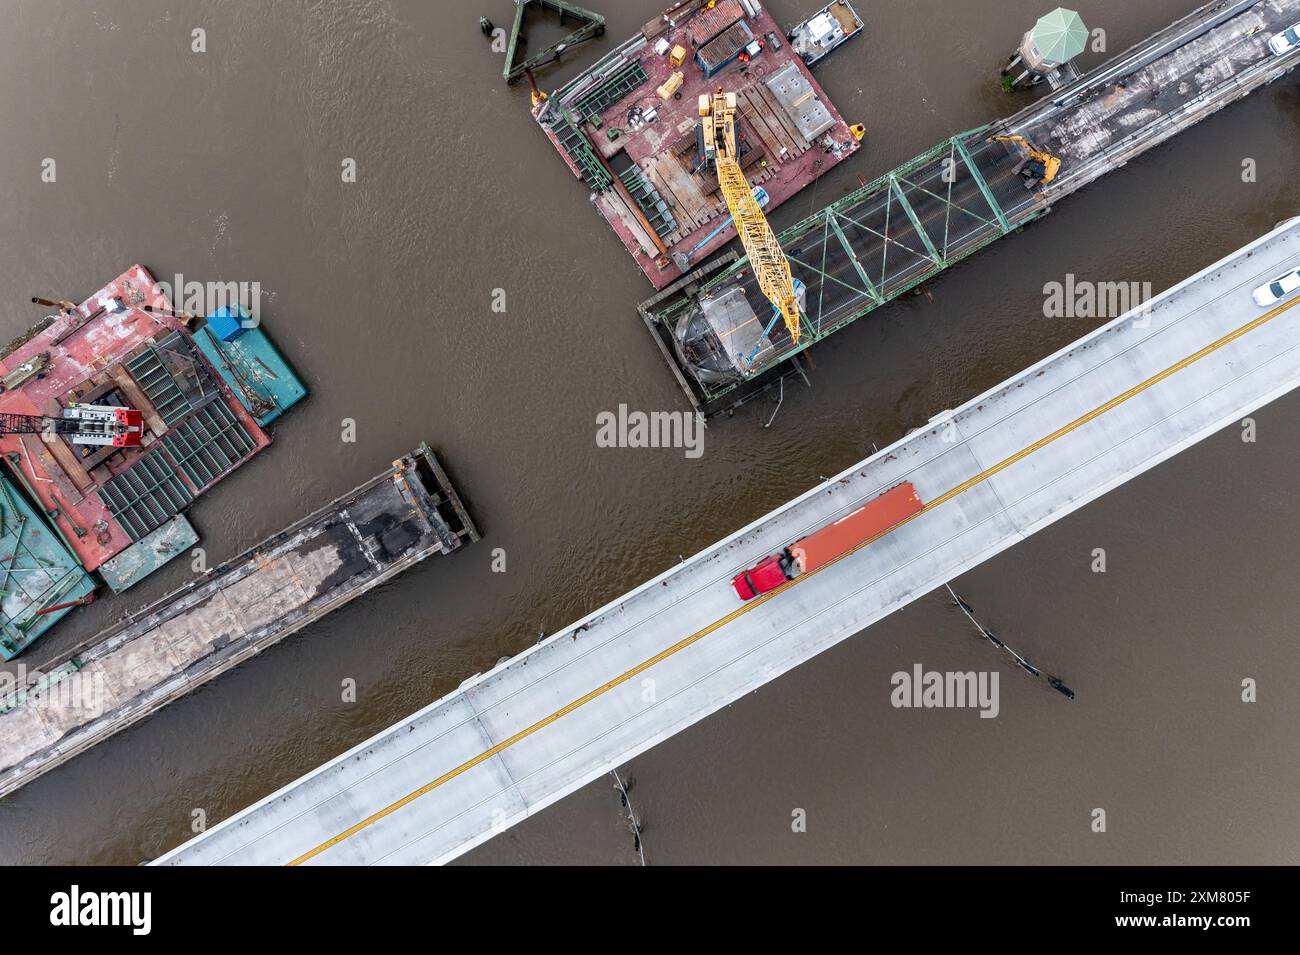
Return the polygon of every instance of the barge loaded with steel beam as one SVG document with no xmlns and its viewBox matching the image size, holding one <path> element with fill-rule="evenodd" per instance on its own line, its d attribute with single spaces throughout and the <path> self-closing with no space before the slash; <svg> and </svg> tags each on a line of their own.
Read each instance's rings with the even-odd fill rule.
<svg viewBox="0 0 1300 955">
<path fill-rule="evenodd" d="M 381 474 L 282 531 L 142 610 L 77 650 L 57 658 L 0 695 L 0 796 L 7 794 L 281 640 L 433 554 L 449 554 L 478 539 L 478 531 L 434 453 L 423 445 Z"/>
<path fill-rule="evenodd" d="M 1117 57 L 1004 120 L 958 134 L 786 230 L 778 237 L 796 278 L 806 288 L 800 336 L 795 341 L 783 325 L 767 323 L 770 308 L 746 259 L 735 256 L 701 266 L 641 305 L 641 315 L 694 407 L 708 416 L 729 410 L 793 372 L 804 373 L 798 360 L 804 350 L 1050 210 L 1056 202 L 1169 139 L 1209 115 L 1288 73 L 1300 62 L 1300 49 L 1279 56 L 1269 49 L 1269 39 L 1300 19 L 1300 0 L 1218 0 L 1200 8 Z M 1060 164 L 1049 173 L 1026 177 L 1036 167 L 1047 173 L 1039 158 Z"/>
</svg>

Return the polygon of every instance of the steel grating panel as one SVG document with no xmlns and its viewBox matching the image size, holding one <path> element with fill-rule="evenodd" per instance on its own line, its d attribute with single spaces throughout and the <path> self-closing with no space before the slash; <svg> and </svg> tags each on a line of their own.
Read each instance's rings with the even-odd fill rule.
<svg viewBox="0 0 1300 955">
<path fill-rule="evenodd" d="M 587 121 L 591 121 L 599 117 L 601 113 L 634 91 L 648 80 L 648 74 L 639 61 L 633 60 L 621 65 L 592 90 L 577 98 L 573 105 L 574 110 Z"/>
<path fill-rule="evenodd" d="M 99 496 L 113 517 L 133 541 L 138 541 L 171 518 L 191 502 L 195 496 L 170 464 L 160 448 L 156 448 L 140 458 L 128 469 L 113 477 L 99 489 Z"/>
<path fill-rule="evenodd" d="M 126 368 L 165 422 L 170 425 L 186 415 L 191 409 L 190 401 L 162 360 L 161 349 L 172 350 L 171 346 L 177 341 L 182 341 L 179 335 L 174 334 L 156 345 L 150 344 L 144 351 L 125 362 Z"/>
<path fill-rule="evenodd" d="M 180 422 L 129 468 L 110 479 L 98 490 L 101 500 L 132 541 L 139 541 L 188 506 L 198 494 L 242 462 L 257 446 L 243 424 L 222 400 L 210 400 Z"/>
<path fill-rule="evenodd" d="M 555 106 L 557 117 L 554 124 L 555 136 L 565 152 L 580 170 L 583 179 L 595 192 L 603 192 L 612 186 L 612 178 L 595 153 L 585 135 L 563 109 Z"/>
<path fill-rule="evenodd" d="M 240 463 L 257 445 L 242 423 L 223 401 L 211 401 L 182 422 L 161 440 L 161 444 L 181 472 L 201 491 Z"/>
</svg>

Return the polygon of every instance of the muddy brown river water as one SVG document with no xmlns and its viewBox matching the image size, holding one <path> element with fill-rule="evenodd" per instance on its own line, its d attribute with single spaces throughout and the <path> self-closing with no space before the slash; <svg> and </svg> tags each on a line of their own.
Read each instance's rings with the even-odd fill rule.
<svg viewBox="0 0 1300 955">
<path fill-rule="evenodd" d="M 529 117 L 527 87 L 506 87 L 476 17 L 509 23 L 507 0 L 361 0 L 309 3 L 4 0 L 0 51 L 1 340 L 41 318 L 31 295 L 80 299 L 138 260 L 163 277 L 261 282 L 263 322 L 313 392 L 274 426 L 275 445 L 200 501 L 189 514 L 215 564 L 365 479 L 423 439 L 438 447 L 486 537 L 461 555 L 421 566 L 0 802 L 0 863 L 137 863 L 186 839 L 196 808 L 215 823 L 696 550 L 1092 329 L 1102 318 L 1044 318 L 1044 283 L 1066 279 L 1171 285 L 1300 211 L 1300 74 L 1293 73 L 1062 203 L 1049 217 L 981 252 L 913 297 L 881 310 L 813 350 L 812 389 L 792 386 L 769 429 L 770 400 L 711 424 L 698 460 L 677 450 L 597 448 L 596 414 L 619 407 L 679 411 L 686 402 L 634 310 L 652 290 Z M 1076 689 L 1071 702 L 1011 668 L 935 593 L 638 758 L 628 767 L 651 864 L 864 862 L 1293 863 L 1300 854 L 1300 593 L 1299 394 L 1260 410 L 1253 444 L 1231 427 L 964 576 L 954 585 L 1007 642 Z M 864 150 L 773 214 L 779 229 L 953 133 L 1013 111 L 1027 100 L 997 88 L 997 67 L 1047 5 L 1039 0 L 856 0 L 868 30 L 816 68 L 843 115 L 869 128 Z M 637 863 L 611 781 L 602 779 L 465 856 L 465 863 Z M 919 663 L 931 670 L 1000 670 L 1000 714 L 891 707 L 890 675 Z M 1115 54 L 1192 9 L 1192 0 L 1080 0 L 1079 11 Z M 180 583 L 191 570 L 182 560 L 127 594 L 77 611 L 30 653 L 33 665 Z M 657 3 L 597 1 L 609 32 L 574 62 L 586 62 L 656 14 Z M 815 0 L 772 0 L 779 23 L 812 13 Z M 1258 681 L 1258 703 L 1240 701 L 1245 678 Z M 491 573 L 492 548 L 505 549 L 507 572 Z M 205 29 L 207 53 L 191 52 L 193 28 Z M 45 157 L 57 160 L 57 182 L 40 180 Z M 1090 831 L 1096 807 L 1107 810 L 1107 832 Z M 341 182 L 344 159 L 356 159 L 357 182 Z M 1107 572 L 1092 572 L 1093 549 L 1106 549 Z M 357 680 L 358 702 L 341 701 L 346 678 Z M 1241 181 L 1245 158 L 1256 160 L 1258 181 Z M 356 421 L 357 441 L 341 441 L 343 419 Z M 572 64 L 546 75 L 548 88 L 575 71 Z"/>
</svg>

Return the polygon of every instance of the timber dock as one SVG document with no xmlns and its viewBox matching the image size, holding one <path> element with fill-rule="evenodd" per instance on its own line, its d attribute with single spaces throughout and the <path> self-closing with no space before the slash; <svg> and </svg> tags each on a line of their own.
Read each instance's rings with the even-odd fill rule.
<svg viewBox="0 0 1300 955">
<path fill-rule="evenodd" d="M 7 794 L 258 653 L 431 555 L 451 553 L 480 538 L 478 531 L 432 449 L 423 444 L 376 477 L 199 578 L 146 607 L 78 649 L 57 659 L 0 699 L 0 797 Z"/>
</svg>

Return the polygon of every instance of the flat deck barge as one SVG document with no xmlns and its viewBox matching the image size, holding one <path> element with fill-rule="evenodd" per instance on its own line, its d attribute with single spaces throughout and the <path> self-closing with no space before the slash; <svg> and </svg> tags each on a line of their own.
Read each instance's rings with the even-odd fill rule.
<svg viewBox="0 0 1300 955">
<path fill-rule="evenodd" d="M 89 598 L 96 584 L 55 531 L 35 510 L 16 483 L 0 472 L 0 655 L 9 660 L 49 630 L 79 601 Z"/>
<path fill-rule="evenodd" d="M 71 403 L 127 406 L 142 411 L 146 427 L 145 441 L 140 448 L 75 447 L 66 441 L 44 441 L 40 435 L 0 435 L 0 448 L 12 473 L 29 486 L 87 570 L 92 571 L 170 519 L 192 500 L 270 444 L 270 438 L 197 349 L 184 320 L 178 317 L 148 270 L 137 264 L 74 308 L 54 313 L 0 358 L 0 373 L 11 374 L 32 360 L 41 364 L 38 372 L 0 394 L 0 411 L 33 415 L 56 414 Z"/>
<path fill-rule="evenodd" d="M 779 238 L 796 276 L 807 288 L 802 339 L 796 345 L 779 322 L 769 333 L 764 330 L 770 309 L 743 257 L 721 272 L 685 277 L 645 304 L 640 312 L 694 406 L 708 416 L 733 408 L 798 368 L 798 356 L 806 349 L 1045 213 L 1057 202 L 1168 140 L 1206 117 L 1288 73 L 1300 62 L 1300 51 L 1277 57 L 1268 50 L 1268 39 L 1300 19 L 1300 0 L 1221 0 L 1198 9 L 1076 81 L 1006 118 L 956 135 L 784 231 Z M 1016 171 L 1025 156 L 1020 145 L 990 141 L 991 137 L 1018 135 L 1062 160 L 1059 174 L 1049 185 L 1028 189 Z"/>
<path fill-rule="evenodd" d="M 570 168 L 591 189 L 592 201 L 656 288 L 662 289 L 683 275 L 680 263 L 697 264 L 736 237 L 715 177 L 710 170 L 696 171 L 698 96 L 723 86 L 737 93 L 740 108 L 741 160 L 751 186 L 764 192 L 769 212 L 856 151 L 860 144 L 770 15 L 757 0 L 687 0 L 672 7 L 585 72 L 555 92 L 534 110 L 537 121 Z"/>
<path fill-rule="evenodd" d="M 12 791 L 171 702 L 415 564 L 435 554 L 449 554 L 478 539 L 478 531 L 434 453 L 424 444 L 376 477 L 217 568 L 136 613 L 82 647 L 51 662 L 0 699 L 0 797 Z"/>
<path fill-rule="evenodd" d="M 5 611 L 0 653 L 7 660 L 21 653 L 67 610 L 62 605 L 88 594 L 94 583 L 83 572 L 96 572 L 115 592 L 127 589 L 198 540 L 182 513 L 195 499 L 271 444 L 265 425 L 306 395 L 306 388 L 242 304 L 237 318 L 217 312 L 206 318 L 175 309 L 167 291 L 143 265 L 135 265 L 81 303 L 33 300 L 57 310 L 0 351 L 0 414 L 57 417 L 74 404 L 138 410 L 145 429 L 138 447 L 78 443 L 61 433 L 0 432 L 0 485 L 5 491 L 3 537 L 12 521 L 21 521 L 29 543 L 42 533 L 52 540 L 40 556 L 16 546 L 0 552 L 0 605 Z M 40 574 L 56 565 L 74 565 L 78 573 Z M 31 504 L 30 520 L 18 512 Z M 40 567 L 26 566 L 39 557 Z"/>
</svg>

